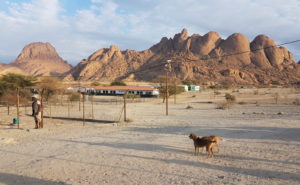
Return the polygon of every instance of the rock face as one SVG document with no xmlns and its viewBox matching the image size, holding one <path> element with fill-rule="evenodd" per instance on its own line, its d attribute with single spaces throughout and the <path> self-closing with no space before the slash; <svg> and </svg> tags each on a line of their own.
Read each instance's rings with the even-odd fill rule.
<svg viewBox="0 0 300 185">
<path fill-rule="evenodd" d="M 24 47 L 24 48 L 15 61 L 12 62 L 9 66 L 9 67 L 13 67 L 21 69 L 24 73 L 36 76 L 60 76 L 65 73 L 69 71 L 72 67 L 58 55 L 55 49 L 51 44 L 47 43 L 44 43 L 38 42 L 36 43 L 32 43 Z"/>
<path fill-rule="evenodd" d="M 285 47 L 277 47 L 275 42 L 265 35 L 258 35 L 251 43 L 244 35 L 237 33 L 233 34 L 226 39 L 222 39 L 218 33 L 214 32 L 210 32 L 202 36 L 198 34 L 189 35 L 188 30 L 183 29 L 181 33 L 176 34 L 173 38 L 169 38 L 163 37 L 159 43 L 142 52 L 130 50 L 122 51 L 116 46 L 100 49 L 87 58 L 83 60 L 66 75 L 65 79 L 72 80 L 102 80 L 106 81 L 130 79 L 147 81 L 151 81 L 165 73 L 164 67 L 167 60 L 172 60 L 171 74 L 182 80 L 196 80 L 204 82 L 225 83 L 229 84 L 250 85 L 285 84 L 300 83 L 300 66 L 295 63 L 293 56 Z"/>
<path fill-rule="evenodd" d="M 4 64 L 0 65 L 0 74 L 11 73 L 16 73 L 37 76 L 56 76 L 61 77 L 65 73 L 69 71 L 72 67 L 58 55 L 55 49 L 51 44 L 47 43 L 35 42 L 37 43 L 32 43 L 24 47 L 24 48 L 15 61 L 9 64 Z"/>
<path fill-rule="evenodd" d="M 130 73 L 135 72 L 140 68 L 142 64 L 150 58 L 153 54 L 149 51 L 139 52 L 132 50 L 121 51 L 117 46 L 112 46 L 109 48 L 104 48 L 97 51 L 90 56 L 86 59 L 82 60 L 77 66 L 75 66 L 65 78 L 69 80 L 77 79 L 90 80 L 100 80 L 111 81 L 117 79 L 123 79 L 130 75 Z"/>
</svg>

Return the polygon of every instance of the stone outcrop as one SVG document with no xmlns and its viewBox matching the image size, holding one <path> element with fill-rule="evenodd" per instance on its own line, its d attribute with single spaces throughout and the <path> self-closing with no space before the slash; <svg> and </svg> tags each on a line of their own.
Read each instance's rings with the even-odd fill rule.
<svg viewBox="0 0 300 185">
<path fill-rule="evenodd" d="M 119 80 L 136 80 L 151 81 L 165 73 L 164 67 L 167 60 L 172 60 L 171 74 L 182 80 L 196 80 L 204 82 L 209 82 L 248 85 L 288 84 L 299 83 L 300 79 L 300 67 L 295 62 L 292 54 L 285 47 L 277 47 L 275 42 L 265 35 L 259 35 L 251 42 L 243 35 L 239 33 L 233 34 L 223 40 L 217 32 L 209 32 L 202 36 L 198 34 L 189 35 L 188 30 L 183 29 L 182 32 L 177 34 L 172 38 L 163 37 L 160 42 L 146 50 L 141 52 L 132 50 L 120 51 L 116 45 L 98 50 L 87 58 L 83 60 L 69 72 L 65 79 L 72 80 L 102 80 L 106 81 Z"/>
<path fill-rule="evenodd" d="M 14 61 L 8 66 L 11 67 L 18 68 L 22 70 L 23 72 L 24 73 L 36 76 L 61 76 L 72 68 L 72 66 L 70 65 L 59 56 L 55 49 L 51 44 L 47 43 L 44 43 L 39 42 L 35 43 L 32 43 L 24 47 L 24 48 L 15 61 Z"/>
<path fill-rule="evenodd" d="M 134 72 L 139 69 L 140 66 L 152 56 L 152 52 L 148 50 L 143 52 L 139 52 L 132 50 L 121 51 L 117 46 L 112 46 L 109 48 L 104 48 L 97 51 L 90 56 L 86 59 L 82 60 L 77 66 L 75 66 L 65 78 L 69 80 L 77 79 L 90 80 L 100 80 L 111 81 L 117 79 L 122 79 L 127 77 L 130 73 Z"/>
</svg>

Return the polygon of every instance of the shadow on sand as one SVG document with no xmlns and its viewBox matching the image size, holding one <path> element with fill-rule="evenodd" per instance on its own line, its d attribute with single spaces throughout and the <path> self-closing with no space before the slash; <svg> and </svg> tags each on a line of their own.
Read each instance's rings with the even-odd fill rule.
<svg viewBox="0 0 300 185">
<path fill-rule="evenodd" d="M 44 185 L 69 185 L 63 182 L 59 182 L 44 180 L 31 177 L 29 177 L 13 174 L 4 173 L 0 173 L 0 183 L 2 183 L 8 185 Z"/>
<path fill-rule="evenodd" d="M 296 182 L 300 182 L 300 178 L 299 174 L 296 174 L 288 172 L 283 172 L 259 169 L 253 169 L 241 168 L 226 166 L 221 166 L 197 161 L 197 162 L 190 161 L 177 159 L 162 159 L 158 158 L 148 157 L 133 155 L 128 155 L 124 154 L 122 155 L 123 157 L 136 158 L 146 160 L 151 160 L 163 162 L 168 164 L 172 163 L 180 165 L 197 167 L 211 169 L 216 170 L 220 170 L 225 172 L 236 173 L 262 178 L 269 179 L 274 179 L 291 180 Z"/>
<path fill-rule="evenodd" d="M 293 141 L 300 142 L 300 128 L 294 128 L 272 127 L 232 127 L 220 127 L 198 126 L 161 126 L 163 127 L 147 128 L 142 128 L 138 127 L 134 128 L 130 128 L 131 131 L 146 133 L 165 134 L 187 135 L 191 133 L 196 133 L 201 136 L 213 135 L 217 135 L 222 137 L 234 139 L 259 139 L 266 140 L 264 139 L 276 140 Z"/>
</svg>

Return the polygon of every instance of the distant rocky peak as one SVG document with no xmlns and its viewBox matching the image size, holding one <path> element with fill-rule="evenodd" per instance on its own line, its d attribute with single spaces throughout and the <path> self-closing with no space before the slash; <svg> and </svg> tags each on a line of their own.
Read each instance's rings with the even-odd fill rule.
<svg viewBox="0 0 300 185">
<path fill-rule="evenodd" d="M 25 46 L 22 51 L 19 55 L 16 60 L 16 62 L 20 62 L 29 60 L 34 59 L 54 58 L 60 58 L 54 47 L 49 43 L 37 42 L 33 43 L 32 43 Z"/>
</svg>

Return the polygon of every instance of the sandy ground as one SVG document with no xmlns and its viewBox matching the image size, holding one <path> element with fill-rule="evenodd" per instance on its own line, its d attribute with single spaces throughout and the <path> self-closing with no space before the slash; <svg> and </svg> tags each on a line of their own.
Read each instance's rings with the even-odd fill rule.
<svg viewBox="0 0 300 185">
<path fill-rule="evenodd" d="M 300 184 L 300 106 L 291 103 L 295 98 L 300 97 L 299 92 L 289 89 L 261 89 L 255 94 L 253 89 L 241 89 L 233 93 L 242 104 L 235 104 L 231 109 L 225 110 L 216 109 L 216 104 L 224 99 L 225 90 L 215 97 L 212 90 L 199 93 L 186 93 L 177 97 L 177 104 L 173 104 L 173 98 L 170 99 L 169 116 L 165 116 L 165 108 L 160 99 L 155 99 L 138 102 L 128 103 L 128 117 L 133 122 L 115 124 L 108 121 L 119 120 L 122 104 L 106 103 L 97 102 L 94 106 L 94 117 L 99 122 L 86 122 L 85 127 L 80 119 L 68 119 L 67 107 L 53 106 L 51 112 L 52 119 L 47 117 L 44 129 L 35 130 L 32 117 L 25 115 L 25 111 L 22 107 L 21 129 L 8 125 L 15 115 L 7 115 L 6 108 L 1 107 L 0 138 L 0 184 L 13 185 L 36 185 L 41 184 L 52 185 L 77 184 L 215 184 Z M 202 135 L 217 135 L 224 138 L 220 153 L 215 153 L 215 158 L 207 158 L 205 151 L 199 156 L 193 156 L 193 143 L 187 136 L 192 132 Z M 73 104 L 70 117 L 78 118 L 82 115 L 77 106 Z M 86 116 L 91 118 L 91 106 L 86 105 Z M 278 91 L 280 95 L 279 102 L 275 103 L 273 94 Z M 49 106 L 45 113 L 49 114 Z M 189 104 L 192 108 L 186 109 Z"/>
</svg>

